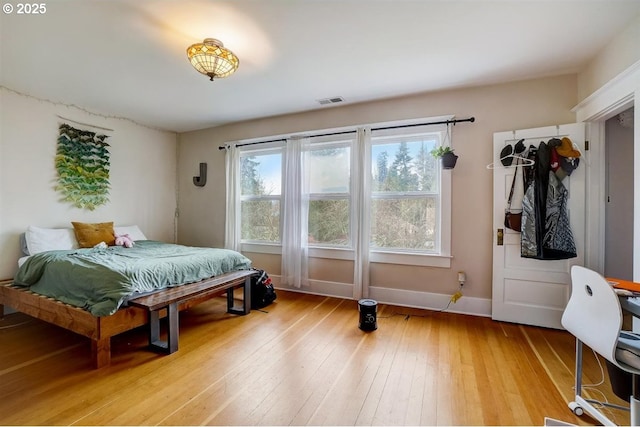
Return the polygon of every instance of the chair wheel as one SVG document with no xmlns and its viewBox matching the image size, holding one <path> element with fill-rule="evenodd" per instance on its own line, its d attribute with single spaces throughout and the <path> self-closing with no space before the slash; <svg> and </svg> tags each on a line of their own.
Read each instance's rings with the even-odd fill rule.
<svg viewBox="0 0 640 427">
<path fill-rule="evenodd" d="M 584 411 L 582 407 L 580 406 L 575 402 L 570 402 L 568 406 L 576 416 L 582 416 L 584 413 Z"/>
</svg>

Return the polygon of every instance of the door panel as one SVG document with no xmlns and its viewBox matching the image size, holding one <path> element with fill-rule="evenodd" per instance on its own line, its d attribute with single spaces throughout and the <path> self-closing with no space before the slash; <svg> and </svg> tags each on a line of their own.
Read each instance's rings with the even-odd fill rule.
<svg viewBox="0 0 640 427">
<path fill-rule="evenodd" d="M 585 171 L 588 162 L 585 157 L 583 124 L 564 125 L 497 133 L 494 134 L 494 161 L 493 178 L 494 182 L 493 249 L 493 274 L 492 319 L 498 320 L 561 329 L 560 319 L 570 293 L 570 266 L 584 264 L 585 205 Z M 515 168 L 504 168 L 500 162 L 500 152 L 506 144 L 513 144 L 524 137 L 527 148 L 531 145 L 538 146 L 541 141 L 547 142 L 550 138 L 568 136 L 579 148 L 582 154 L 579 167 L 561 182 L 568 190 L 568 206 L 570 225 L 575 241 L 578 256 L 572 259 L 551 261 L 526 258 L 520 257 L 520 233 L 505 228 L 503 223 L 506 204 L 510 190 Z M 520 208 L 523 196 L 521 173 L 519 172 L 512 208 Z M 503 230 L 503 239 L 498 238 L 498 229 Z"/>
</svg>

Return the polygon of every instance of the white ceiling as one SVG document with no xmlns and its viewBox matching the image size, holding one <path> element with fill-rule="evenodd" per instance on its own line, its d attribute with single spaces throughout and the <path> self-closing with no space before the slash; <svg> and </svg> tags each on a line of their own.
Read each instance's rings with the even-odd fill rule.
<svg viewBox="0 0 640 427">
<path fill-rule="evenodd" d="M 181 132 L 249 119 L 323 108 L 316 100 L 340 95 L 345 101 L 341 105 L 442 89 L 480 85 L 577 72 L 640 13 L 640 0 L 557 0 L 553 1 L 415 0 L 228 0 L 48 0 L 42 16 L 0 13 L 0 84 L 14 91 L 62 104 L 75 105 L 97 114 L 128 118 L 144 125 Z M 218 38 L 241 59 L 237 73 L 213 82 L 193 69 L 186 58 L 186 47 L 207 37 Z"/>
</svg>

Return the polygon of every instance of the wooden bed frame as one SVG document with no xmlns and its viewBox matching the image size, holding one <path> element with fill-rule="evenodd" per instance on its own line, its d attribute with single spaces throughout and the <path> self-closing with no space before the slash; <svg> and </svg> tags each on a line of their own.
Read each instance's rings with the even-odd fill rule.
<svg viewBox="0 0 640 427">
<path fill-rule="evenodd" d="M 4 314 L 4 305 L 36 318 L 53 324 L 90 338 L 93 364 L 96 369 L 110 365 L 111 357 L 111 337 L 121 333 L 149 323 L 150 313 L 148 309 L 134 306 L 123 307 L 111 316 L 96 317 L 85 310 L 33 292 L 27 289 L 13 285 L 13 280 L 0 280 L 0 319 Z M 226 273 L 208 280 L 215 286 L 226 285 L 217 293 L 210 293 L 203 296 L 199 294 L 194 294 L 193 298 L 180 302 L 178 310 L 184 310 L 225 292 L 233 292 L 234 287 L 246 286 L 251 277 L 256 272 L 249 270 Z M 159 313 L 159 317 L 166 317 L 166 308 Z M 205 281 L 196 283 L 201 285 Z"/>
</svg>

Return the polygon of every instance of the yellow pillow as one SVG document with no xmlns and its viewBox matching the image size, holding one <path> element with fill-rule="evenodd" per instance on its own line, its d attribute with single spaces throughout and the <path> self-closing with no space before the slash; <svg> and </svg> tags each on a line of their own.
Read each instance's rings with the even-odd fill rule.
<svg viewBox="0 0 640 427">
<path fill-rule="evenodd" d="M 89 248 L 93 247 L 101 242 L 105 242 L 107 245 L 112 246 L 115 244 L 115 240 L 113 222 L 97 223 L 88 223 L 72 222 L 76 238 L 80 247 L 83 248 Z"/>
</svg>

